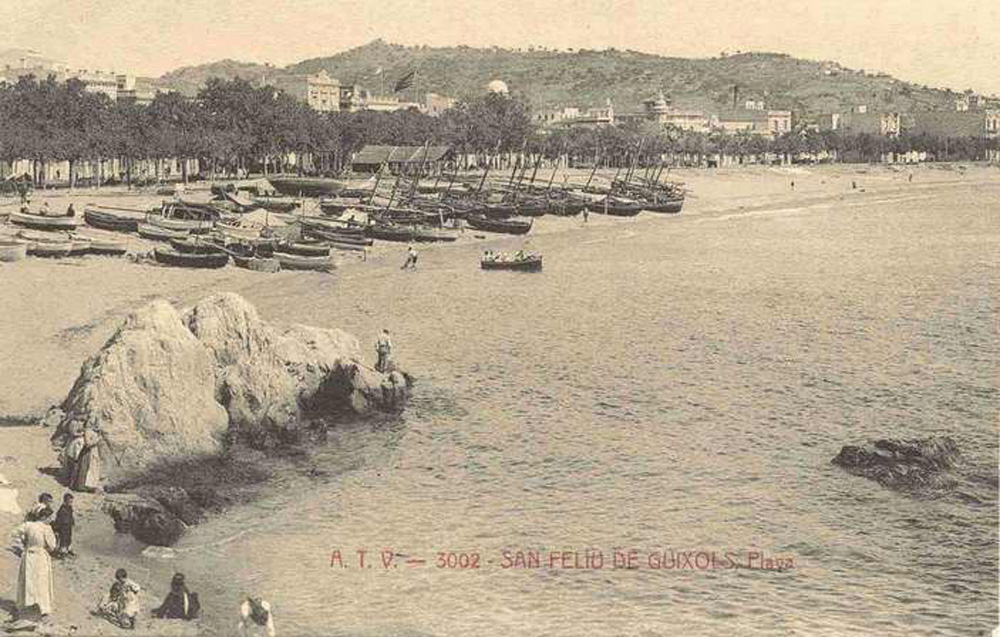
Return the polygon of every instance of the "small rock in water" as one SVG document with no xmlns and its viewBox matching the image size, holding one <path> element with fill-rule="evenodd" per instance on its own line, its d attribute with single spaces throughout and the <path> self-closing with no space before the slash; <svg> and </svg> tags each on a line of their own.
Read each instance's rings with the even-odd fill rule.
<svg viewBox="0 0 1000 637">
<path fill-rule="evenodd" d="M 950 486 L 954 481 L 947 474 L 959 456 L 959 449 L 950 437 L 931 437 L 924 439 L 898 440 L 894 439 L 878 439 L 865 446 L 845 445 L 831 463 L 845 468 L 849 473 L 874 480 L 889 488 L 901 490 L 917 490 Z"/>
</svg>

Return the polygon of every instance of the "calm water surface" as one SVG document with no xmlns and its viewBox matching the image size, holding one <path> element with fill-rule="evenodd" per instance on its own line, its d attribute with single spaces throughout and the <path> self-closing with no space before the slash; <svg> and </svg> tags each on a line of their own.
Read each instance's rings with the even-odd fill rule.
<svg viewBox="0 0 1000 637">
<path fill-rule="evenodd" d="M 535 275 L 478 271 L 475 246 L 423 251 L 415 274 L 390 268 L 325 277 L 305 275 L 243 291 L 268 317 L 343 327 L 370 343 L 383 325 L 393 332 L 401 362 L 419 378 L 413 403 L 401 418 L 346 428 L 285 470 L 265 500 L 197 529 L 184 540 L 179 563 L 148 562 L 150 577 L 166 579 L 177 566 L 206 598 L 208 628 L 227 633 L 241 596 L 255 590 L 272 600 L 281 634 L 404 635 L 776 635 L 970 635 L 997 625 L 997 285 L 1000 248 L 1000 186 L 883 195 L 804 208 L 711 216 L 649 217 L 532 238 L 532 247 L 545 254 L 545 272 Z M 928 499 L 899 495 L 829 464 L 841 446 L 875 437 L 952 435 L 963 452 L 957 489 Z M 795 559 L 792 570 L 649 570 L 647 553 L 672 549 L 746 555 L 750 550 Z M 502 569 L 502 550 L 547 552 L 601 550 L 606 560 L 602 570 Z M 479 570 L 435 568 L 437 551 L 478 553 Z M 638 570 L 610 569 L 614 549 L 638 551 Z M 382 549 L 394 551 L 398 568 L 382 569 Z M 371 569 L 357 569 L 357 548 L 366 548 Z M 336 548 L 351 568 L 329 568 Z M 329 472 L 320 478 L 306 476 L 312 466 Z M 407 558 L 426 558 L 425 566 L 406 565 Z"/>
</svg>

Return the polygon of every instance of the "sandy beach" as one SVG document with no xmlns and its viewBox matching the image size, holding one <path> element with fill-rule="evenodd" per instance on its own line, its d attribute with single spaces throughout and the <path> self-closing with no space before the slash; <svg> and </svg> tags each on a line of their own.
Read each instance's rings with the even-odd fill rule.
<svg viewBox="0 0 1000 637">
<path fill-rule="evenodd" d="M 0 264 L 0 307 L 4 307 L 4 328 L 0 334 L 0 471 L 19 492 L 18 502 L 25 511 L 44 490 L 60 498 L 65 489 L 41 469 L 58 464 L 48 440 L 52 430 L 37 426 L 38 419 L 66 396 L 83 362 L 103 345 L 127 311 L 159 297 L 183 307 L 213 292 L 232 291 L 248 297 L 266 320 L 281 320 L 289 299 L 278 292 L 285 281 L 308 279 L 316 295 L 336 295 L 338 277 L 385 277 L 398 275 L 406 245 L 377 242 L 364 261 L 355 253 L 345 253 L 343 265 L 334 273 L 292 272 L 265 274 L 229 267 L 218 270 L 196 271 L 134 262 L 125 258 L 94 257 L 54 260 L 31 258 L 15 263 Z M 853 165 L 806 167 L 748 167 L 713 170 L 689 169 L 672 171 L 663 178 L 683 182 L 690 193 L 681 216 L 671 217 L 644 214 L 628 220 L 592 214 L 587 228 L 631 222 L 639 233 L 644 223 L 671 223 L 692 217 L 708 218 L 878 197 L 895 193 L 911 193 L 917 200 L 923 194 L 949 188 L 967 188 L 1000 181 L 1000 168 L 978 164 L 944 164 L 894 167 Z M 53 616 L 36 634 L 118 634 L 120 629 L 90 615 L 90 610 L 111 583 L 117 565 L 82 553 L 72 561 L 54 562 L 56 605 Z M 79 211 L 88 202 L 145 207 L 164 198 L 156 195 L 83 190 L 36 192 L 35 200 L 48 199 L 55 210 L 73 202 Z M 478 241 L 484 249 L 518 250 L 524 239 L 467 231 L 456 244 L 420 246 L 420 268 L 431 268 L 449 261 L 449 256 Z M 149 609 L 159 604 L 168 589 L 168 581 L 145 582 L 141 619 L 135 634 L 199 634 L 199 622 L 149 620 Z M 110 519 L 99 511 L 99 495 L 78 494 L 76 499 L 77 535 L 113 533 Z M 9 618 L 18 564 L 16 557 L 7 550 L 0 561 L 0 581 L 9 585 L 0 594 L 0 625 Z M 538 218 L 531 236 L 579 231 L 583 219 Z M 20 520 L 0 512 L 0 533 L 4 537 Z M 150 251 L 152 244 L 132 236 L 129 252 Z M 338 316 L 331 316 L 326 327 L 338 326 Z M 206 609 L 210 612 L 231 612 L 235 619 L 235 609 Z M 373 334 L 357 334 L 363 342 Z"/>
</svg>

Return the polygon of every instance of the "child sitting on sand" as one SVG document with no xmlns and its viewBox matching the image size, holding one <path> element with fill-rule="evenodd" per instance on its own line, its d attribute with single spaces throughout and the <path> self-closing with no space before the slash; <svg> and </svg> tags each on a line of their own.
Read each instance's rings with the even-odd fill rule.
<svg viewBox="0 0 1000 637">
<path fill-rule="evenodd" d="M 108 594 L 99 602 L 98 613 L 114 624 L 124 628 L 134 629 L 137 615 L 139 611 L 139 594 L 141 590 L 138 584 L 129 579 L 125 569 L 118 569 L 115 574 L 115 581 L 112 585 Z"/>
</svg>

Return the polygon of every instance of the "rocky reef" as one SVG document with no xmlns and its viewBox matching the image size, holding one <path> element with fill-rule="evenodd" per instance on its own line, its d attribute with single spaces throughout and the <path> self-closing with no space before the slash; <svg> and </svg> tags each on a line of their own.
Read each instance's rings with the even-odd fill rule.
<svg viewBox="0 0 1000 637">
<path fill-rule="evenodd" d="M 864 446 L 845 445 L 832 462 L 852 474 L 874 480 L 888 488 L 904 491 L 918 491 L 949 486 L 955 482 L 948 473 L 960 455 L 957 446 L 950 437 L 931 437 L 923 439 L 898 440 L 894 439 L 877 439 Z"/>
<path fill-rule="evenodd" d="M 402 410 L 408 398 L 412 378 L 400 371 L 382 374 L 364 364 L 358 339 L 340 330 L 297 325 L 274 325 L 261 319 L 253 306 L 237 294 L 212 295 L 181 312 L 162 299 L 132 313 L 98 353 L 85 362 L 74 385 L 61 407 L 63 412 L 54 439 L 65 436 L 74 421 L 101 429 L 105 442 L 101 449 L 106 486 L 136 484 L 163 467 L 219 457 L 236 440 L 263 449 L 296 439 L 310 422 Z M 130 498 L 117 494 L 106 507 L 120 530 L 129 530 L 145 542 L 164 545 L 176 542 L 176 526 L 198 522 L 203 514 L 189 495 L 162 489 Z"/>
</svg>

